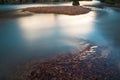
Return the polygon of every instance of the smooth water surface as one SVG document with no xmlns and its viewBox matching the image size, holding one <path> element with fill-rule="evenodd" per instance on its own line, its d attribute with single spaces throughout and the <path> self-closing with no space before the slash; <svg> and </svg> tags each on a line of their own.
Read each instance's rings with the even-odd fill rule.
<svg viewBox="0 0 120 80">
<path fill-rule="evenodd" d="M 45 58 L 53 55 L 62 53 L 66 53 L 77 50 L 80 50 L 89 43 L 92 43 L 101 46 L 107 47 L 110 51 L 111 55 L 112 53 L 118 62 L 119 62 L 120 54 L 119 56 L 120 50 L 120 34 L 119 36 L 120 28 L 120 11 L 109 7 L 105 7 L 104 9 L 96 8 L 91 8 L 94 10 L 86 14 L 73 16 L 66 15 L 50 14 L 34 14 L 30 16 L 21 17 L 17 18 L 10 18 L 0 19 L 0 72 L 1 70 L 0 74 L 3 78 L 7 72 L 5 71 L 9 71 L 9 69 L 14 63 L 18 63 L 19 65 L 19 62 L 33 59 L 38 58 Z M 15 9 L 17 5 L 14 7 L 9 5 L 12 10 L 12 7 Z M 0 9 L 4 9 L 3 6 Z M 32 5 L 35 6 L 39 6 L 37 5 Z M 20 6 L 19 4 L 18 7 Z M 24 7 L 26 6 L 21 6 Z"/>
</svg>

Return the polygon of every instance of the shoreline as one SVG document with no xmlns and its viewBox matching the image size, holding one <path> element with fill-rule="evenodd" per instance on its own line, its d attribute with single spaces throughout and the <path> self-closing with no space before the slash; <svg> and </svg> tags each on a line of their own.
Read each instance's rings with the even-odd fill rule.
<svg viewBox="0 0 120 80">
<path fill-rule="evenodd" d="M 40 13 L 48 13 L 59 14 L 72 15 L 76 15 L 85 14 L 91 11 L 91 9 L 82 7 L 80 6 L 47 6 L 45 7 L 31 7 L 23 9 L 21 10 L 24 12 L 29 11 L 27 12 Z"/>
</svg>

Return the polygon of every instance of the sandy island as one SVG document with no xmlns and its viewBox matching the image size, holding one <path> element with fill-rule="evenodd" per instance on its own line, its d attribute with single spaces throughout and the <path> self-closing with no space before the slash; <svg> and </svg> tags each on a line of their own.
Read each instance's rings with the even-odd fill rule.
<svg viewBox="0 0 120 80">
<path fill-rule="evenodd" d="M 23 9 L 23 11 L 27 11 L 37 13 L 48 13 L 61 14 L 72 15 L 76 15 L 88 13 L 90 10 L 91 12 L 91 9 L 82 7 L 80 6 L 45 6 L 47 7 L 43 6 L 45 7 L 31 7 Z"/>
</svg>

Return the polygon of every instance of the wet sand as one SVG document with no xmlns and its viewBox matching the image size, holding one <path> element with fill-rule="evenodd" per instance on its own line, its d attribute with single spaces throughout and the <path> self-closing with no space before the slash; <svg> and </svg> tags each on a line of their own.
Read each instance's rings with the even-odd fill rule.
<svg viewBox="0 0 120 80">
<path fill-rule="evenodd" d="M 27 11 L 37 13 L 48 13 L 61 14 L 72 15 L 76 15 L 88 13 L 90 11 L 92 11 L 90 9 L 79 6 L 48 6 L 46 7 L 31 7 L 23 9 L 23 11 Z"/>
<path fill-rule="evenodd" d="M 16 72 L 17 76 L 15 77 L 19 80 L 119 80 L 120 78 L 119 70 L 118 69 L 116 65 L 110 61 L 108 56 L 102 55 L 101 56 L 101 52 L 98 48 L 97 50 L 97 46 L 89 46 L 84 49 L 85 50 L 78 52 L 80 53 L 72 53 L 60 55 L 56 57 L 53 59 L 47 61 L 41 62 L 38 61 L 34 62 L 35 61 L 22 65 L 21 66 L 23 67 L 18 69 L 18 72 Z"/>
</svg>

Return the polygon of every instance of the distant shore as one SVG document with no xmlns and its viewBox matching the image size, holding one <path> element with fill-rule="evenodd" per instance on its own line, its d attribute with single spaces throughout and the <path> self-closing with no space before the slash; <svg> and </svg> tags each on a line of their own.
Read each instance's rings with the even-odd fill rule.
<svg viewBox="0 0 120 80">
<path fill-rule="evenodd" d="M 80 6 L 49 6 L 45 7 L 31 7 L 23 9 L 24 12 L 27 11 L 35 13 L 48 13 L 61 14 L 72 15 L 76 15 L 88 13 L 90 10 L 91 12 L 91 9 L 82 7 Z"/>
</svg>

